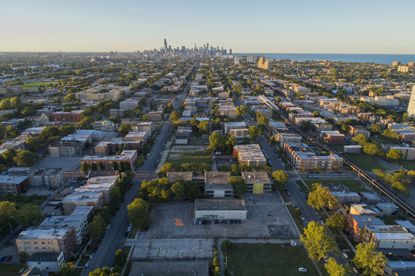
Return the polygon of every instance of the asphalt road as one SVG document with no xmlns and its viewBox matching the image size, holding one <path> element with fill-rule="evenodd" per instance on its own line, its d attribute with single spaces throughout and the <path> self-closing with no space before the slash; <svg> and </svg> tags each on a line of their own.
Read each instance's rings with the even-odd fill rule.
<svg viewBox="0 0 415 276">
<path fill-rule="evenodd" d="M 129 225 L 127 214 L 127 205 L 134 200 L 139 189 L 141 182 L 135 182 L 132 186 L 126 193 L 124 202 L 123 202 L 113 219 L 110 226 L 105 233 L 100 245 L 93 257 L 88 267 L 85 268 L 81 274 L 83 276 L 87 276 L 89 272 L 97 268 L 106 266 L 111 267 L 114 261 L 115 251 L 124 247 L 125 239 L 125 234 Z M 158 165 L 160 156 L 170 136 L 172 129 L 172 124 L 169 122 L 165 122 L 162 127 L 150 152 L 143 164 L 137 171 L 154 171 Z M 190 88 L 191 81 L 190 79 L 182 91 L 176 98 L 173 104 L 175 110 L 179 108 L 183 101 L 185 99 Z"/>
</svg>

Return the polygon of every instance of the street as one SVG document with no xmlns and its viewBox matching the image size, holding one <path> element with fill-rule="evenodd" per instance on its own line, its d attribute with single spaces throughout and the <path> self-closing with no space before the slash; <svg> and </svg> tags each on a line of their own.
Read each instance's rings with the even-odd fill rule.
<svg viewBox="0 0 415 276">
<path fill-rule="evenodd" d="M 94 269 L 106 266 L 111 267 L 113 264 L 116 250 L 124 248 L 125 238 L 125 234 L 129 225 L 127 214 L 127 206 L 133 201 L 136 196 L 140 186 L 140 180 L 132 185 L 125 195 L 125 199 L 113 219 L 110 226 L 104 235 L 98 248 L 91 261 L 89 266 L 84 269 L 80 275 L 87 276 L 89 272 L 94 270 Z M 172 124 L 169 122 L 165 122 L 162 127 L 150 152 L 143 165 L 138 170 L 139 172 L 148 171 L 154 171 L 158 164 L 160 155 L 164 148 L 170 136 L 172 128 Z M 189 80 L 180 94 L 178 95 L 173 104 L 175 110 L 180 107 L 190 88 L 191 80 Z"/>
</svg>

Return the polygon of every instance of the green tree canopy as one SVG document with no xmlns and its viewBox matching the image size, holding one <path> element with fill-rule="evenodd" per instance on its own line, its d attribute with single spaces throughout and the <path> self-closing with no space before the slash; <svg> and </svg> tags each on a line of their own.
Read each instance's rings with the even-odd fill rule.
<svg viewBox="0 0 415 276">
<path fill-rule="evenodd" d="M 363 275 L 383 275 L 386 262 L 386 258 L 382 252 L 376 251 L 376 247 L 374 243 L 367 243 L 363 242 L 356 246 L 356 253 L 353 262 L 357 267 L 363 270 Z"/>
<path fill-rule="evenodd" d="M 336 262 L 336 261 L 334 258 L 330 257 L 327 262 L 324 266 L 329 276 L 345 276 L 346 274 L 346 270 L 343 265 L 340 264 Z"/>
<path fill-rule="evenodd" d="M 321 210 L 323 208 L 332 208 L 336 206 L 338 202 L 336 198 L 333 196 L 327 187 L 323 187 L 320 183 L 314 183 L 313 186 L 312 191 L 308 194 L 308 198 L 307 203 L 313 208 L 317 210 Z"/>
<path fill-rule="evenodd" d="M 131 223 L 135 226 L 140 228 L 144 228 L 148 226 L 150 219 L 150 207 L 148 203 L 144 200 L 140 198 L 136 198 L 135 200 L 128 205 L 127 209 L 128 213 L 128 217 Z"/>
<path fill-rule="evenodd" d="M 304 245 L 311 259 L 316 260 L 320 260 L 328 255 L 328 253 L 334 249 L 335 243 L 332 237 L 330 237 L 325 226 L 321 225 L 314 221 L 310 221 L 304 229 L 304 233 L 302 234 L 300 238 Z"/>
<path fill-rule="evenodd" d="M 278 189 L 283 190 L 288 181 L 288 174 L 283 170 L 274 170 L 272 174 L 272 178 L 273 178 L 278 188 Z"/>
</svg>

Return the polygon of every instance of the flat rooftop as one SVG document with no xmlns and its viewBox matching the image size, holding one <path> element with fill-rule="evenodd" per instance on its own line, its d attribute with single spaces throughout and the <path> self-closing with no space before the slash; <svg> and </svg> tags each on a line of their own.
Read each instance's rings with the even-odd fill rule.
<svg viewBox="0 0 415 276">
<path fill-rule="evenodd" d="M 207 259 L 211 259 L 213 256 L 213 249 L 214 243 L 213 239 L 188 239 L 139 239 L 134 241 L 135 248 L 132 257 L 132 261 L 143 260 L 164 260 Z"/>
<path fill-rule="evenodd" d="M 240 199 L 232 199 L 218 198 L 216 199 L 196 199 L 195 202 L 195 210 L 247 210 L 245 203 L 245 201 Z"/>
<path fill-rule="evenodd" d="M 178 276 L 209 276 L 209 265 L 208 261 L 167 261 L 155 262 L 141 261 L 139 262 L 133 262 L 129 275 L 132 276 L 140 275 L 147 276 L 157 276 L 161 275 Z"/>
</svg>

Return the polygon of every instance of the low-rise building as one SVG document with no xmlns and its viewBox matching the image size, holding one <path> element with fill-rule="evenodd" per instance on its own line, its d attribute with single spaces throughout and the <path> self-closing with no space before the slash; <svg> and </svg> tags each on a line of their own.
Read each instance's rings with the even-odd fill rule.
<svg viewBox="0 0 415 276">
<path fill-rule="evenodd" d="M 30 256 L 27 262 L 27 266 L 31 268 L 36 268 L 42 271 L 46 271 L 48 273 L 59 273 L 62 267 L 65 263 L 65 259 L 62 251 L 61 253 L 35 253 Z"/>
<path fill-rule="evenodd" d="M 137 158 L 137 150 L 123 150 L 120 154 L 116 155 L 108 156 L 84 156 L 81 161 L 81 165 L 85 163 L 91 166 L 96 166 L 97 169 L 104 170 L 115 170 L 114 166 L 116 163 L 118 167 L 121 168 L 125 166 L 125 169 L 133 169 Z"/>
<path fill-rule="evenodd" d="M 230 172 L 208 171 L 206 172 L 205 173 L 205 180 L 204 191 L 206 196 L 211 197 L 233 197 L 233 188 L 229 181 L 230 176 Z"/>
<path fill-rule="evenodd" d="M 25 176 L 0 175 L 0 194 L 20 194 L 26 191 L 29 186 L 30 182 L 29 177 Z"/>
<path fill-rule="evenodd" d="M 216 221 L 221 222 L 233 220 L 240 220 L 238 221 L 246 220 L 247 216 L 247 209 L 244 200 L 232 199 L 195 199 L 195 211 L 194 218 L 196 224 L 203 223 L 207 221 Z"/>
<path fill-rule="evenodd" d="M 52 157 L 72 157 L 81 156 L 82 152 L 82 146 L 80 143 L 76 142 L 67 142 L 59 141 L 52 144 L 48 146 L 49 155 Z"/>
<path fill-rule="evenodd" d="M 71 122 L 78 122 L 82 120 L 84 116 L 84 111 L 82 110 L 72 110 L 74 111 L 67 112 L 61 111 L 57 112 L 53 112 L 51 115 L 51 119 L 52 121 Z"/>
<path fill-rule="evenodd" d="M 237 158 L 240 165 L 245 166 L 251 166 L 256 167 L 265 166 L 267 162 L 267 160 L 264 155 L 259 144 L 249 144 L 245 145 L 237 145 L 233 147 L 233 155 Z"/>
<path fill-rule="evenodd" d="M 246 184 L 248 193 L 259 194 L 270 192 L 272 183 L 268 175 L 265 171 L 243 171 L 242 173 L 242 177 Z"/>
<path fill-rule="evenodd" d="M 77 191 L 79 192 L 74 192 L 66 196 L 62 199 L 62 203 L 64 212 L 64 214 L 68 215 L 72 213 L 78 206 L 90 206 L 94 207 L 94 210 L 102 207 L 104 203 L 104 197 L 102 192 L 90 191 Z"/>
<path fill-rule="evenodd" d="M 413 250 L 415 247 L 415 236 L 411 233 L 401 226 L 397 225 L 368 225 L 366 227 L 363 239 L 367 242 L 373 242 L 378 248 L 383 249 L 402 249 Z"/>
</svg>

